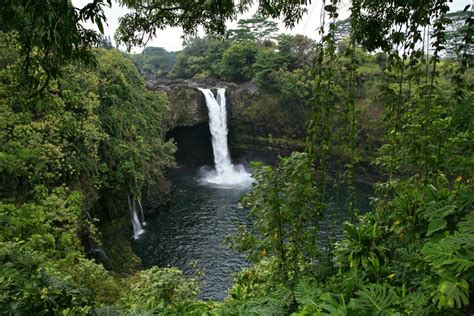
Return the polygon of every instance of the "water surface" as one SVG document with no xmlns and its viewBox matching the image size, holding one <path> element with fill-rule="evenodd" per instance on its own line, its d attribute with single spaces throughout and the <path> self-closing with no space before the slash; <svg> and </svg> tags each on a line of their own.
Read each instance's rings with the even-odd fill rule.
<svg viewBox="0 0 474 316">
<path fill-rule="evenodd" d="M 227 248 L 223 243 L 224 237 L 236 231 L 236 226 L 240 224 L 251 225 L 251 220 L 248 210 L 239 207 L 240 197 L 250 188 L 240 187 L 230 187 L 225 188 L 202 183 L 198 169 L 176 169 L 170 171 L 169 176 L 173 183 L 174 192 L 171 206 L 169 210 L 153 219 L 148 219 L 145 227 L 145 231 L 134 243 L 134 250 L 142 260 L 145 267 L 157 266 L 162 267 L 174 266 L 182 269 L 187 276 L 194 276 L 194 269 L 189 262 L 195 261 L 197 265 L 205 274 L 201 281 L 201 293 L 199 298 L 218 300 L 225 298 L 227 289 L 231 287 L 233 276 L 249 264 L 240 254 Z M 344 189 L 328 189 L 328 217 L 322 221 L 318 236 L 322 247 L 329 236 L 328 230 L 334 229 L 335 238 L 341 238 L 343 223 L 346 217 L 344 211 L 346 194 Z M 362 212 L 370 209 L 368 201 L 372 191 L 369 185 L 358 183 L 356 187 L 357 197 L 356 205 Z"/>
<path fill-rule="evenodd" d="M 226 296 L 226 291 L 231 285 L 232 275 L 249 265 L 245 259 L 238 253 L 227 248 L 223 243 L 224 237 L 236 231 L 236 226 L 240 224 L 250 224 L 247 210 L 239 207 L 239 199 L 249 189 L 244 187 L 222 188 L 215 186 L 211 186 L 200 183 L 197 169 L 177 169 L 170 171 L 169 176 L 173 183 L 174 192 L 171 207 L 168 211 L 156 218 L 147 220 L 145 231 L 134 243 L 134 250 L 142 260 L 145 267 L 157 266 L 162 267 L 172 266 L 180 268 L 189 276 L 194 275 L 194 270 L 190 262 L 195 261 L 197 265 L 205 274 L 202 279 L 200 299 L 220 300 Z"/>
</svg>

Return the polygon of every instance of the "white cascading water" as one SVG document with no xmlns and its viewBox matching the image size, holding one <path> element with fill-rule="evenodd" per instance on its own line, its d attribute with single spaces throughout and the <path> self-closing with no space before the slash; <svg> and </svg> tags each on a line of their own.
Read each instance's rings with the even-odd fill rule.
<svg viewBox="0 0 474 316">
<path fill-rule="evenodd" d="M 136 210 L 135 200 L 133 197 L 132 200 L 129 194 L 128 197 L 128 201 L 131 217 L 131 221 L 133 229 L 133 235 L 134 239 L 137 239 L 144 231 L 141 224 Z"/>
<path fill-rule="evenodd" d="M 137 201 L 139 206 L 141 217 L 141 222 L 143 226 L 146 226 L 145 217 L 144 218 L 144 213 L 141 201 L 141 198 L 139 197 L 138 196 Z"/>
<path fill-rule="evenodd" d="M 216 98 L 210 89 L 199 88 L 205 97 L 209 115 L 209 126 L 212 137 L 212 144 L 214 157 L 215 169 L 206 173 L 202 179 L 202 182 L 224 187 L 241 186 L 249 186 L 254 181 L 250 173 L 248 173 L 242 165 L 233 165 L 231 161 L 228 147 L 227 138 L 228 131 L 227 126 L 227 114 L 226 107 L 225 88 L 218 88 Z"/>
</svg>

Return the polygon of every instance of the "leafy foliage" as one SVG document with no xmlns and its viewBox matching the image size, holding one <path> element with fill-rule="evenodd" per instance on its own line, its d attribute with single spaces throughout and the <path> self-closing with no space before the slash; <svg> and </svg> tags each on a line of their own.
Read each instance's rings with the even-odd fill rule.
<svg viewBox="0 0 474 316">
<path fill-rule="evenodd" d="M 287 281 L 297 277 L 301 272 L 308 268 L 315 242 L 317 223 L 321 219 L 321 215 L 313 204 L 315 191 L 313 186 L 312 169 L 311 162 L 305 154 L 299 153 L 293 153 L 291 157 L 281 159 L 279 168 L 275 170 L 267 166 L 260 169 L 254 176 L 259 184 L 255 186 L 252 191 L 243 201 L 250 209 L 255 219 L 254 228 L 259 235 L 251 236 L 243 230 L 237 240 L 239 249 L 250 249 L 258 253 L 251 253 L 250 257 L 258 261 L 268 256 L 273 257 L 277 260 L 281 279 Z"/>
<path fill-rule="evenodd" d="M 94 58 L 89 49 L 100 41 L 99 33 L 91 29 L 85 28 L 82 23 L 87 22 L 94 24 L 103 34 L 103 22 L 105 22 L 104 7 L 111 5 L 111 0 L 100 0 L 91 2 L 80 8 L 74 7 L 71 2 L 63 2 L 57 1 L 44 3 L 35 1 L 24 0 L 20 1 L 3 1 L 0 17 L 1 32 L 14 34 L 15 40 L 18 46 L 20 55 L 18 73 L 21 83 L 29 88 L 29 92 L 35 94 L 41 92 L 47 85 L 50 78 L 55 78 L 62 73 L 61 68 L 71 62 L 80 60 L 88 64 L 94 64 Z"/>
<path fill-rule="evenodd" d="M 166 75 L 170 72 L 174 65 L 176 61 L 176 52 L 169 52 L 164 49 L 160 47 L 146 47 L 141 54 L 135 54 L 131 55 L 132 60 L 139 71 L 142 75 L 149 76 L 162 76 Z"/>
<path fill-rule="evenodd" d="M 262 16 L 258 15 L 254 15 L 254 16 L 248 19 L 240 19 L 237 24 L 237 29 L 232 29 L 228 31 L 228 36 L 231 41 L 241 42 L 248 41 L 261 41 L 270 40 L 273 38 L 273 34 L 278 31 L 277 23 L 269 20 Z"/>
<path fill-rule="evenodd" d="M 197 294 L 198 290 L 196 282 L 192 280 L 187 280 L 183 275 L 182 271 L 173 268 L 167 269 L 159 269 L 155 267 L 148 270 L 142 271 L 135 275 L 130 283 L 130 287 L 128 291 L 124 291 L 124 296 L 121 300 L 121 305 L 126 309 L 133 313 L 142 313 L 148 311 L 159 311 L 168 308 L 172 310 L 172 305 L 186 300 L 190 300 Z"/>
<path fill-rule="evenodd" d="M 169 76 L 175 77 L 186 78 L 199 77 L 203 78 L 212 77 L 217 77 L 220 71 L 218 63 L 222 58 L 223 53 L 229 45 L 229 42 L 208 38 L 194 38 L 185 42 L 185 48 L 176 55 L 176 62 Z"/>
<path fill-rule="evenodd" d="M 85 257 L 81 240 L 100 241 L 91 213 L 100 215 L 101 201 L 128 193 L 139 195 L 163 176 L 163 169 L 172 163 L 173 144 L 164 143 L 159 127 L 167 102 L 164 96 L 147 91 L 133 63 L 117 51 L 87 50 L 98 38 L 96 33 L 83 28 L 80 23 L 90 20 L 102 29 L 104 1 L 94 1 L 78 10 L 68 2 L 33 3 L 29 1 L 7 1 L 0 16 L 2 22 L 0 52 L 0 174 L 0 314 L 177 314 L 258 315 L 262 314 L 331 315 L 447 315 L 466 314 L 470 307 L 474 281 L 474 187 L 472 183 L 473 94 L 472 83 L 472 12 L 450 14 L 446 0 L 418 2 L 356 0 L 351 3 L 351 18 L 338 22 L 338 0 L 325 1 L 318 45 L 303 37 L 280 36 L 277 41 L 251 41 L 247 39 L 270 37 L 274 25 L 260 17 L 244 22 L 231 40 L 191 39 L 173 67 L 172 76 L 222 78 L 241 82 L 254 80 L 266 90 L 279 89 L 279 97 L 290 106 L 301 106 L 309 112 L 306 153 L 295 153 L 281 160 L 277 167 L 257 166 L 255 187 L 243 200 L 256 220 L 252 231 L 242 228 L 229 242 L 255 262 L 239 274 L 224 303 L 196 301 L 197 283 L 174 268 L 144 270 L 128 277 L 115 275 Z M 123 1 L 133 10 L 122 19 L 117 38 L 129 45 L 140 44 L 166 25 L 181 26 L 190 34 L 201 24 L 211 34 L 224 34 L 226 20 L 248 9 L 252 2 Z M 384 142 L 375 163 L 385 173 L 385 182 L 377 183 L 372 212 L 361 215 L 355 206 L 355 172 L 373 123 L 362 109 L 375 104 L 384 112 L 386 137 L 374 137 Z M 350 216 L 341 238 L 335 235 L 338 211 L 330 214 L 326 203 L 331 167 L 341 171 L 334 180 L 349 191 L 346 208 Z M 287 25 L 293 25 L 307 9 L 299 1 L 287 3 L 260 0 L 258 12 L 263 17 L 283 16 Z M 318 233 L 322 219 L 333 223 L 328 244 L 321 244 Z M 77 60 L 98 62 L 95 70 L 73 63 Z M 267 25 L 268 29 L 252 30 L 252 24 Z"/>
<path fill-rule="evenodd" d="M 157 30 L 161 29 L 167 26 L 177 26 L 182 27 L 185 33 L 195 35 L 199 26 L 203 27 L 207 34 L 214 36 L 221 36 L 225 34 L 226 28 L 225 23 L 229 20 L 233 20 L 237 13 L 241 13 L 250 10 L 252 2 L 244 1 L 236 3 L 232 1 L 216 2 L 204 2 L 192 3 L 187 1 L 177 0 L 164 2 L 160 1 L 148 1 L 122 0 L 120 3 L 127 5 L 132 11 L 120 19 L 120 24 L 116 36 L 119 42 L 125 43 L 130 47 L 145 44 L 148 38 L 156 35 Z M 287 27 L 293 26 L 302 18 L 303 14 L 307 12 L 307 8 L 301 5 L 300 1 L 288 3 L 284 5 L 268 0 L 260 0 L 258 14 L 259 16 L 276 18 L 282 16 Z"/>
<path fill-rule="evenodd" d="M 341 178 L 350 188 L 353 175 L 353 163 L 357 162 L 357 131 L 352 126 L 356 126 L 357 79 L 364 64 L 364 53 L 359 52 L 356 43 L 369 50 L 381 49 L 384 53 L 374 58 L 380 67 L 377 77 L 385 79 L 375 86 L 382 97 L 379 101 L 385 107 L 387 136 L 376 163 L 387 171 L 388 180 L 377 185 L 373 212 L 360 216 L 344 226 L 344 237 L 335 244 L 329 260 L 319 257 L 317 269 L 333 272 L 329 277 L 300 270 L 294 274 L 302 279 L 293 287 L 286 279 L 270 277 L 286 271 L 284 265 L 269 265 L 267 281 L 273 284 L 284 284 L 294 290 L 298 315 L 378 315 L 411 314 L 415 315 L 462 314 L 468 311 L 472 294 L 472 230 L 466 230 L 472 217 L 472 166 L 467 166 L 471 156 L 467 140 L 472 136 L 472 128 L 457 123 L 470 116 L 471 96 L 466 90 L 461 94 L 447 84 L 452 77 L 465 87 L 468 83 L 469 55 L 461 56 L 461 70 L 447 70 L 456 66 L 440 58 L 445 48 L 444 30 L 452 22 L 445 18 L 447 6 L 444 0 L 402 8 L 393 1 L 388 7 L 372 1 L 354 1 L 352 7 L 352 17 L 347 21 L 348 42 L 340 42 L 336 50 L 337 24 L 332 21 L 325 30 L 311 77 L 295 72 L 306 85 L 293 85 L 303 101 L 313 104 L 313 117 L 309 124 L 309 155 L 316 163 L 312 172 L 317 190 L 311 202 L 316 208 L 324 195 L 331 152 L 337 150 L 344 154 L 348 162 L 342 169 L 346 171 Z M 257 255 L 263 241 L 280 236 L 275 229 L 292 221 L 278 216 L 281 202 L 280 195 L 268 190 L 247 198 L 255 213 L 256 208 L 266 210 L 264 220 L 258 217 L 256 223 L 272 220 L 272 225 L 256 226 L 259 237 L 253 238 L 248 233 L 240 234 L 240 245 L 250 245 Z M 279 193 L 292 186 L 292 180 L 277 177 L 281 171 L 268 168 L 265 177 L 259 177 L 255 189 L 276 188 Z M 432 31 L 432 47 L 418 49 L 429 27 Z M 324 7 L 329 17 L 337 18 L 337 0 Z M 269 293 L 258 294 L 271 286 L 260 283 L 255 294 L 265 296 Z M 349 128 L 338 129 L 330 126 L 336 120 Z M 275 263 L 283 260 L 279 252 L 273 252 Z M 321 216 L 325 213 L 325 205 L 320 203 Z M 285 237 L 283 243 L 291 243 L 291 237 Z M 469 36 L 464 36 L 465 44 L 470 44 Z M 305 201 L 305 195 L 300 191 L 300 201 Z M 243 288 L 240 282 L 233 289 Z M 353 205 L 349 197 L 348 206 Z"/>
<path fill-rule="evenodd" d="M 76 65 L 68 65 L 62 78 L 50 81 L 42 94 L 30 97 L 17 90 L 19 78 L 14 75 L 20 66 L 13 47 L 2 47 L 2 64 L 8 65 L 0 70 L 2 79 L 0 116 L 2 141 L 0 148 L 1 195 L 0 206 L 0 258 L 1 314 L 92 313 L 98 305 L 115 304 L 120 299 L 123 285 L 131 282 L 108 271 L 93 261 L 86 259 L 83 243 L 100 246 L 101 237 L 96 226 L 98 219 L 92 218 L 91 214 L 104 219 L 99 206 L 99 198 L 104 199 L 107 193 L 124 194 L 131 192 L 137 195 L 163 176 L 163 168 L 172 162 L 173 145 L 164 143 L 158 126 L 167 103 L 163 95 L 155 95 L 145 89 L 143 82 L 133 64 L 120 53 L 114 50 L 93 52 L 100 64 L 95 70 Z"/>
<path fill-rule="evenodd" d="M 104 130 L 109 137 L 102 142 L 100 149 L 105 164 L 102 170 L 104 178 L 103 183 L 104 188 L 124 192 L 129 192 L 139 197 L 143 189 L 150 186 L 163 175 L 163 168 L 171 163 L 174 150 L 174 145 L 170 143 L 164 143 L 161 137 L 161 128 L 157 122 L 161 122 L 164 111 L 167 105 L 167 101 L 163 95 L 151 93 L 144 87 L 143 82 L 136 69 L 130 61 L 125 61 L 123 56 L 117 51 L 108 51 L 99 56 L 100 66 L 97 73 L 102 79 L 99 85 L 99 89 L 101 105 L 99 111 Z M 160 157 L 158 161 L 154 159 Z"/>
<path fill-rule="evenodd" d="M 238 82 L 249 81 L 254 75 L 253 65 L 256 62 L 258 50 L 258 46 L 251 42 L 247 42 L 242 44 L 233 44 L 223 53 L 220 66 L 221 76 L 225 79 Z"/>
</svg>

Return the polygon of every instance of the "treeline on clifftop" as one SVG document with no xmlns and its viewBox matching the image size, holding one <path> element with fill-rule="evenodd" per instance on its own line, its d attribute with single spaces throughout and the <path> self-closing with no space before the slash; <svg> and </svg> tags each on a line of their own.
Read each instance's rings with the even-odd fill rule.
<svg viewBox="0 0 474 316">
<path fill-rule="evenodd" d="M 227 242 L 247 255 L 254 265 L 239 273 L 224 302 L 204 302 L 194 299 L 199 285 L 176 269 L 153 268 L 121 276 L 86 257 L 84 244 L 99 246 L 100 238 L 95 218 L 102 219 L 111 199 L 130 194 L 137 196 L 162 176 L 162 170 L 172 162 L 173 145 L 163 142 L 159 124 L 167 99 L 147 91 L 133 63 L 115 50 L 95 50 L 90 48 L 101 40 L 97 33 L 83 28 L 79 22 L 92 20 L 101 30 L 106 2 L 98 0 L 76 10 L 69 2 L 7 1 L 0 12 L 2 37 L 0 55 L 0 136 L 0 188 L 0 313 L 10 315 L 73 314 L 326 315 L 471 315 L 474 280 L 474 241 L 473 130 L 474 106 L 472 37 L 474 22 L 469 5 L 459 18 L 450 15 L 447 1 L 371 1 L 352 1 L 349 38 L 339 46 L 337 33 L 338 1 L 326 2 L 320 40 L 309 64 L 291 70 L 288 65 L 272 68 L 280 53 L 268 43 L 248 40 L 244 31 L 233 35 L 245 38 L 230 45 L 222 53 L 225 69 L 202 68 L 195 75 L 205 71 L 241 81 L 256 79 L 260 70 L 271 85 L 274 71 L 291 77 L 297 88 L 280 89 L 308 109 L 306 151 L 282 158 L 278 166 L 256 166 L 256 185 L 243 201 L 254 218 L 254 230 L 242 229 Z M 188 34 L 201 25 L 212 35 L 223 35 L 226 19 L 248 9 L 248 3 L 167 1 L 123 1 L 132 11 L 124 17 L 117 38 L 129 45 L 142 43 L 144 34 L 166 26 L 182 26 Z M 355 208 L 355 166 L 362 158 L 358 148 L 362 142 L 360 105 L 374 101 L 383 109 L 384 141 L 373 162 L 388 175 L 386 180 L 377 184 L 371 213 Z M 259 12 L 264 16 L 284 16 L 286 25 L 293 25 L 305 11 L 298 1 L 276 6 L 272 1 L 260 0 Z M 328 213 L 325 196 L 333 182 L 347 189 L 346 208 Z M 328 242 L 322 245 L 318 237 L 322 221 L 337 223 L 339 213 L 347 217 L 342 238 L 330 234 Z M 345 157 L 335 180 L 328 177 L 334 151 Z M 360 92 L 365 73 L 374 71 L 368 85 L 376 91 L 370 100 Z M 253 54 L 265 51 L 270 66 L 256 70 Z M 456 34 L 449 33 L 455 22 L 461 26 Z M 183 58 L 199 65 L 203 59 Z"/>
</svg>

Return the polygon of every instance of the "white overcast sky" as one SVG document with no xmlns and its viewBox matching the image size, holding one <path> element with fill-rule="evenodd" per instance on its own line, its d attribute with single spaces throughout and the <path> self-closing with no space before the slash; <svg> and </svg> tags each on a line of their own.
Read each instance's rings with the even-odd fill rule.
<svg viewBox="0 0 474 316">
<path fill-rule="evenodd" d="M 292 29 L 286 29 L 280 22 L 280 32 L 294 34 L 302 34 L 315 39 L 317 33 L 316 30 L 319 26 L 322 1 L 315 0 L 308 8 L 308 12 L 299 23 Z M 168 28 L 157 33 L 157 37 L 149 41 L 146 46 L 153 46 L 162 47 L 170 51 L 177 51 L 182 49 L 183 33 L 180 28 Z M 104 33 L 112 38 L 119 24 L 118 19 L 129 11 L 126 7 L 122 7 L 114 0 L 111 8 L 106 8 L 105 13 L 107 20 L 107 25 L 104 25 Z M 474 5 L 474 0 L 453 0 L 450 5 L 451 11 L 461 10 L 468 4 Z M 349 14 L 347 9 L 350 4 L 350 0 L 343 0 L 340 15 L 341 19 L 347 18 Z M 82 7 L 92 0 L 72 0 L 73 5 L 77 7 Z M 243 15 L 241 15 L 237 18 L 249 18 L 256 12 L 257 6 L 255 9 L 250 11 Z M 237 25 L 236 21 L 227 23 L 229 28 L 233 28 Z M 136 53 L 142 51 L 144 47 L 135 47 L 132 51 Z M 201 31 L 200 36 L 205 35 Z"/>
</svg>

